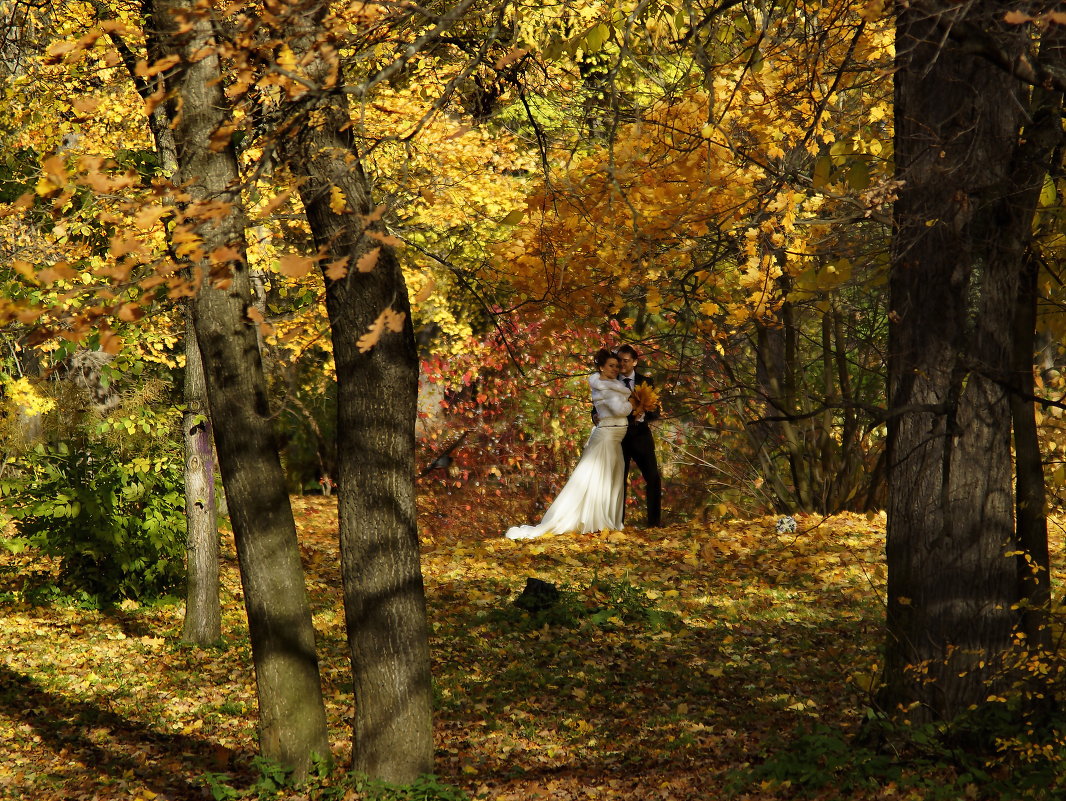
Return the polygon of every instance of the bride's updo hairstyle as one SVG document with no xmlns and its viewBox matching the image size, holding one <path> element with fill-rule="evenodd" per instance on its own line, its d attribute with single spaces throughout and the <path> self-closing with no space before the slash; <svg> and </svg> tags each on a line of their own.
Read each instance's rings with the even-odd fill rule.
<svg viewBox="0 0 1066 801">
<path fill-rule="evenodd" d="M 616 354 L 605 348 L 600 348 L 594 356 L 594 363 L 597 368 L 602 368 L 610 358 L 617 358 Z"/>
</svg>

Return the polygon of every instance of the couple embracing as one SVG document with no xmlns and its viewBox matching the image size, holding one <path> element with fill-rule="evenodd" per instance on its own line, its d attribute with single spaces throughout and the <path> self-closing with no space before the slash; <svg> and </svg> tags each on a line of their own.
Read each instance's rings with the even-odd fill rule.
<svg viewBox="0 0 1066 801">
<path fill-rule="evenodd" d="M 637 389 L 641 385 L 651 386 L 652 380 L 636 371 L 639 354 L 632 346 L 624 345 L 614 353 L 603 348 L 593 357 L 597 370 L 588 377 L 593 406 L 595 427 L 570 478 L 537 526 L 514 526 L 504 535 L 511 539 L 531 539 L 547 533 L 587 532 L 622 529 L 623 524 L 625 481 L 630 462 L 635 461 L 646 483 L 649 528 L 660 525 L 661 505 L 661 482 L 649 423 L 659 416 L 648 393 Z"/>
</svg>

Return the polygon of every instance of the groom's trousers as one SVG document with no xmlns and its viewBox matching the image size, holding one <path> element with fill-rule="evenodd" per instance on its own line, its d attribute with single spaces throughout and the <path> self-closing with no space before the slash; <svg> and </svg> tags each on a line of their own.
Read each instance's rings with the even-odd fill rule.
<svg viewBox="0 0 1066 801">
<path fill-rule="evenodd" d="M 645 422 L 631 423 L 621 444 L 624 462 L 624 481 L 627 486 L 630 463 L 635 462 L 646 484 L 647 524 L 651 528 L 661 525 L 661 477 L 656 457 L 653 437 L 649 425 Z"/>
</svg>

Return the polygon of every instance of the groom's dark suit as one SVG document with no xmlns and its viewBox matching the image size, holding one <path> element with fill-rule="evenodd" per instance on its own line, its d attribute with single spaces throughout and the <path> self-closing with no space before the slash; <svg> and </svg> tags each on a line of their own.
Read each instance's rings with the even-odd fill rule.
<svg viewBox="0 0 1066 801">
<path fill-rule="evenodd" d="M 624 475 L 627 479 L 631 462 L 635 462 L 646 483 L 647 525 L 652 527 L 661 525 L 661 478 L 655 452 L 654 442 L 649 423 L 659 418 L 658 411 L 649 411 L 644 413 L 644 419 L 639 422 L 635 420 L 633 415 L 629 415 L 629 426 L 621 444 L 624 461 Z M 635 385 L 648 384 L 654 386 L 653 380 L 637 371 L 634 375 Z M 624 381 L 624 377 L 620 375 L 618 379 Z"/>
</svg>

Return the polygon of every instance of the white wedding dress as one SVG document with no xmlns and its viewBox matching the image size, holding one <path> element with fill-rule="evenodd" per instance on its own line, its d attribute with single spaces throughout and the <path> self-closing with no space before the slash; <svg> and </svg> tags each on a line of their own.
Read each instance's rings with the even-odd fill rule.
<svg viewBox="0 0 1066 801">
<path fill-rule="evenodd" d="M 598 421 L 571 476 L 538 525 L 513 526 L 504 535 L 511 540 L 535 538 L 547 533 L 590 532 L 621 529 L 624 492 L 623 462 L 621 443 L 627 429 L 627 417 L 633 409 L 628 399 L 632 392 L 619 380 L 606 380 L 597 372 L 588 377 Z"/>
</svg>

